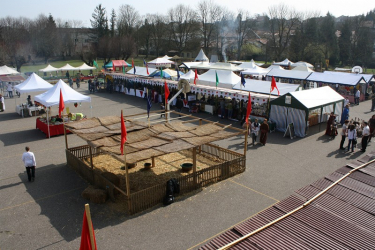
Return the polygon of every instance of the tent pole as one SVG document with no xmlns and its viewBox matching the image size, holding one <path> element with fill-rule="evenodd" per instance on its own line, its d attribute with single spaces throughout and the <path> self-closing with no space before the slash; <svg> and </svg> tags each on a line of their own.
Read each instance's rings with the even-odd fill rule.
<svg viewBox="0 0 375 250">
<path fill-rule="evenodd" d="M 47 122 L 48 134 L 48 138 L 50 138 L 50 133 L 49 126 L 49 122 L 48 111 L 48 107 L 47 109 Z"/>
</svg>

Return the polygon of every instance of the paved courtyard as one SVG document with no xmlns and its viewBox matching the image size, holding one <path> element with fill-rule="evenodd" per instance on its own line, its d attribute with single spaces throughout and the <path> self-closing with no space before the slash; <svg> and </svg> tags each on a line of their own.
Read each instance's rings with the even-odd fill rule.
<svg viewBox="0 0 375 250">
<path fill-rule="evenodd" d="M 135 215 L 128 215 L 110 201 L 104 204 L 90 204 L 98 249 L 195 249 L 215 236 L 252 216 L 280 200 L 284 199 L 294 191 L 330 173 L 363 154 L 359 151 L 348 153 L 338 150 L 340 137 L 330 141 L 324 134 L 325 124 L 322 124 L 319 132 L 319 126 L 310 127 L 308 137 L 292 139 L 284 138 L 282 132 L 270 133 L 266 146 L 248 146 L 247 157 L 247 168 L 244 173 L 206 188 L 198 192 L 180 197 L 170 207 L 158 206 Z M 47 139 L 43 133 L 35 128 L 35 117 L 22 118 L 14 112 L 16 103 L 26 102 L 26 94 L 16 99 L 5 99 L 7 110 L 0 115 L 0 249 L 79 249 L 85 199 L 80 194 L 89 185 L 66 165 L 64 135 Z M 126 116 L 146 111 L 146 102 L 142 99 L 117 93 L 101 93 L 89 94 L 86 84 L 81 84 L 80 92 L 91 96 L 93 103 L 84 103 L 76 109 L 70 105 L 71 111 L 96 116 L 119 115 L 122 108 Z M 35 182 L 28 183 L 21 157 L 26 145 L 35 153 L 37 164 Z M 370 112 L 371 102 L 366 101 L 350 109 L 350 116 L 368 120 L 374 112 Z M 242 153 L 244 136 L 221 141 L 217 143 L 221 146 Z M 240 125 L 231 121 L 223 120 L 205 113 L 198 113 L 197 116 L 227 124 Z M 83 141 L 75 135 L 68 135 L 69 147 L 84 145 Z M 160 105 L 154 104 L 152 110 L 158 109 Z M 370 144 L 368 151 L 374 150 L 374 146 Z M 57 107 L 53 107 L 54 115 L 57 111 Z"/>
</svg>

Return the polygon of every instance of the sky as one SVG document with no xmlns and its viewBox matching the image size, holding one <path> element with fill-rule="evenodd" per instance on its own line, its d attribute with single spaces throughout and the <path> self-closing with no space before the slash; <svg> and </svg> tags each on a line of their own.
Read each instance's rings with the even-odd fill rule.
<svg viewBox="0 0 375 250">
<path fill-rule="evenodd" d="M 11 1 L 2 1 L 0 11 L 0 18 L 8 16 L 17 17 L 21 16 L 33 19 L 40 14 L 51 15 L 56 19 L 61 19 L 62 21 L 75 20 L 81 20 L 86 28 L 90 26 L 90 19 L 95 7 L 101 3 L 107 9 L 108 17 L 113 8 L 116 12 L 122 4 L 128 4 L 134 7 L 141 15 L 149 14 L 166 14 L 169 9 L 179 4 L 189 5 L 195 9 L 201 0 L 144 0 L 131 1 L 117 0 L 104 1 L 92 0 L 85 1 L 81 0 L 66 0 L 62 1 L 52 0 L 15 0 Z M 328 11 L 336 17 L 343 15 L 350 16 L 365 14 L 371 10 L 375 9 L 375 2 L 367 0 L 344 1 L 340 0 L 312 0 L 308 1 L 294 0 L 289 0 L 285 2 L 272 0 L 251 1 L 247 0 L 211 0 L 214 2 L 236 13 L 239 9 L 248 10 L 252 15 L 267 13 L 269 7 L 280 3 L 284 3 L 302 12 L 319 12 L 323 17 Z"/>
</svg>

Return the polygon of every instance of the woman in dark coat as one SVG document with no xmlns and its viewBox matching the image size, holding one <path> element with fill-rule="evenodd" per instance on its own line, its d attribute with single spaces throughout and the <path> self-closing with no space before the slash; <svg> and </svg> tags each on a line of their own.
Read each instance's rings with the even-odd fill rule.
<svg viewBox="0 0 375 250">
<path fill-rule="evenodd" d="M 326 132 L 325 134 L 330 136 L 332 135 L 331 126 L 332 125 L 333 125 L 336 118 L 336 117 L 334 113 L 335 112 L 331 112 L 331 114 L 327 122 Z"/>
<path fill-rule="evenodd" d="M 260 143 L 263 145 L 265 145 L 267 140 L 267 135 L 269 130 L 269 126 L 266 118 L 263 123 L 260 126 L 260 133 L 261 131 L 260 138 Z"/>
</svg>

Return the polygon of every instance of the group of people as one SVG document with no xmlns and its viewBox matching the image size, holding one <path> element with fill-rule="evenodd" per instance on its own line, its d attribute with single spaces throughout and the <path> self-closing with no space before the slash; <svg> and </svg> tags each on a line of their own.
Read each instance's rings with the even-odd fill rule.
<svg viewBox="0 0 375 250">
<path fill-rule="evenodd" d="M 368 144 L 371 140 L 372 136 L 374 135 L 375 125 L 375 115 L 373 115 L 369 122 L 363 121 L 361 125 L 359 122 L 349 122 L 349 120 L 345 120 L 345 122 L 342 128 L 341 133 L 340 149 L 343 150 L 354 152 L 354 148 L 356 147 L 357 143 L 358 131 L 360 130 L 362 131 L 361 152 L 365 152 Z M 344 144 L 347 137 L 349 141 L 347 146 L 345 149 Z M 371 130 L 369 124 L 369 123 L 371 123 Z"/>
<path fill-rule="evenodd" d="M 257 138 L 260 131 L 260 144 L 264 146 L 266 144 L 267 140 L 268 133 L 269 131 L 269 127 L 267 119 L 264 119 L 263 123 L 261 125 L 258 121 L 258 119 L 255 119 L 254 122 L 251 123 L 248 129 L 249 129 L 248 134 L 250 134 L 252 138 L 252 145 L 255 145 L 255 142 L 257 142 Z M 246 126 L 247 126 L 245 122 L 244 124 Z"/>
</svg>

